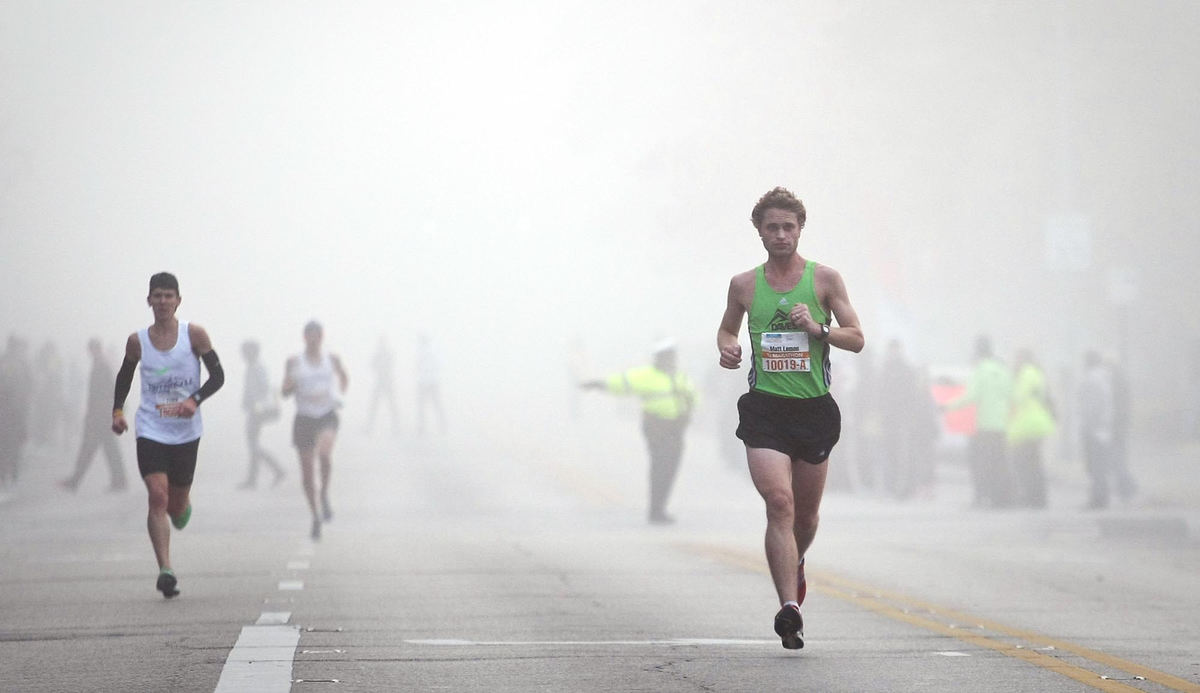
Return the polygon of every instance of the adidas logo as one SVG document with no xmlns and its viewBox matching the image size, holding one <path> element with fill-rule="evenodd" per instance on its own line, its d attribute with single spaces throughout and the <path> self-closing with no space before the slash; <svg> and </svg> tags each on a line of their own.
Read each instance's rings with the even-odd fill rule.
<svg viewBox="0 0 1200 693">
<path fill-rule="evenodd" d="M 787 305 L 788 303 L 788 299 L 787 301 L 786 297 L 781 297 L 779 301 L 779 305 Z"/>
</svg>

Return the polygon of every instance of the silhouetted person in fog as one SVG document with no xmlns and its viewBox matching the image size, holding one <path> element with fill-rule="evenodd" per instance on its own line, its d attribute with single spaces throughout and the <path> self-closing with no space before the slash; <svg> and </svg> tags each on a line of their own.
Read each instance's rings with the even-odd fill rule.
<svg viewBox="0 0 1200 693">
<path fill-rule="evenodd" d="M 1129 382 L 1121 363 L 1114 360 L 1109 360 L 1104 364 L 1110 375 L 1113 398 L 1113 412 L 1111 458 L 1115 493 L 1122 502 L 1129 502 L 1137 494 L 1137 486 L 1129 467 L 1129 436 L 1132 423 L 1132 396 L 1130 391 Z"/>
<path fill-rule="evenodd" d="M 311 537 L 319 540 L 323 521 L 328 523 L 332 518 L 329 491 L 332 466 L 332 452 L 339 424 L 337 411 L 341 404 L 339 394 L 345 392 L 348 386 L 348 377 L 340 359 L 335 355 L 323 350 L 323 328 L 317 321 L 310 321 L 304 328 L 305 351 L 299 355 L 291 357 L 287 362 L 282 390 L 283 397 L 296 396 L 296 414 L 293 427 L 293 441 L 300 459 L 303 487 L 312 517 Z M 319 491 L 314 467 L 319 458 L 320 487 Z"/>
<path fill-rule="evenodd" d="M 33 391 L 32 373 L 28 357 L 28 346 L 24 339 L 14 335 L 9 335 L 4 355 L 0 357 L 0 487 L 15 484 L 19 476 L 22 452 L 29 435 L 29 421 Z"/>
<path fill-rule="evenodd" d="M 806 593 L 804 570 L 805 553 L 814 539 L 829 464 L 827 460 L 841 433 L 841 415 L 829 389 L 831 381 L 830 350 L 834 347 L 859 353 L 864 345 L 863 332 L 839 272 L 798 254 L 798 242 L 807 216 L 803 203 L 786 189 L 778 187 L 762 196 L 752 210 L 751 220 L 768 255 L 765 263 L 732 277 L 717 337 L 720 366 L 737 370 L 743 358 L 739 338 L 743 318 L 747 318 L 751 357 L 748 379 L 750 390 L 738 400 L 739 424 L 736 435 L 744 442 L 751 478 L 766 507 L 765 552 L 781 608 L 774 617 L 774 629 L 786 649 L 803 648 L 803 621 L 800 609 Z"/>
<path fill-rule="evenodd" d="M 207 332 L 197 324 L 179 321 L 176 312 L 182 300 L 177 279 L 171 274 L 161 271 L 150 278 L 147 301 L 155 320 L 149 327 L 133 333 L 127 338 L 124 361 L 116 377 L 111 428 L 119 436 L 129 429 L 123 409 L 136 369 L 140 374 L 140 401 L 135 418 L 138 467 L 148 490 L 147 527 L 160 571 L 155 587 L 168 599 L 179 593 L 170 560 L 170 526 L 183 530 L 191 518 L 190 488 L 194 477 L 199 443 L 203 430 L 199 407 L 224 384 L 224 372 Z M 201 385 L 201 359 L 210 377 Z"/>
<path fill-rule="evenodd" d="M 251 489 L 256 486 L 260 464 L 265 464 L 274 474 L 272 485 L 278 485 L 286 475 L 282 467 L 274 456 L 262 447 L 260 440 L 262 427 L 279 419 L 281 412 L 279 403 L 272 392 L 268 373 L 260 358 L 260 347 L 256 341 L 247 341 L 242 344 L 242 354 L 246 363 L 246 372 L 243 391 L 242 406 L 245 417 L 245 429 L 249 458 L 247 477 L 239 488 Z"/>
<path fill-rule="evenodd" d="M 391 430 L 394 436 L 399 433 L 399 415 L 395 390 L 395 356 L 388 344 L 386 338 L 381 336 L 376 350 L 372 360 L 372 366 L 374 379 L 367 425 L 367 432 L 373 432 L 377 415 L 381 406 L 386 404 L 389 416 Z"/>
<path fill-rule="evenodd" d="M 902 344 L 894 339 L 889 341 L 879 375 L 880 460 L 882 464 L 882 484 L 884 492 L 896 499 L 906 499 L 912 494 L 914 487 L 915 459 L 916 447 L 914 443 L 915 429 L 914 406 L 918 399 L 916 375 L 915 369 L 905 358 Z"/>
<path fill-rule="evenodd" d="M 127 487 L 127 483 L 122 454 L 116 438 L 111 435 L 111 417 L 112 391 L 115 375 L 107 360 L 101 341 L 93 337 L 87 344 L 91 360 L 85 412 L 83 416 L 81 440 L 73 474 L 59 483 L 65 489 L 74 493 L 98 451 L 102 451 L 109 468 L 109 483 L 108 490 L 113 492 L 124 491 Z"/>
<path fill-rule="evenodd" d="M 1045 508 L 1047 503 L 1047 493 L 1042 450 L 1044 441 L 1056 431 L 1056 424 L 1045 374 L 1029 349 L 1022 349 L 1017 353 L 1015 365 L 1016 369 L 1012 395 L 1012 409 L 1007 433 L 1010 457 L 1016 483 L 1016 500 L 1019 505 L 1034 508 Z"/>
<path fill-rule="evenodd" d="M 427 429 L 427 418 L 432 414 L 437 420 L 438 432 L 445 432 L 446 423 L 441 394 L 441 364 L 439 356 L 433 348 L 430 338 L 426 335 L 420 335 L 418 339 L 416 360 L 417 416 L 417 434 L 424 437 Z"/>
<path fill-rule="evenodd" d="M 1085 509 L 1101 509 L 1108 506 L 1110 499 L 1110 483 L 1114 474 L 1113 451 L 1113 431 L 1115 411 L 1112 377 L 1098 352 L 1090 350 L 1084 355 L 1084 370 L 1078 394 L 1079 422 L 1085 469 L 1090 482 L 1089 493 Z"/>
<path fill-rule="evenodd" d="M 939 421 L 941 414 L 932 390 L 932 383 L 926 367 L 914 368 L 916 390 L 909 414 L 912 430 L 910 436 L 910 448 L 912 463 L 912 486 L 913 494 L 922 498 L 932 498 L 935 492 L 936 472 L 936 443 L 941 431 Z"/>
<path fill-rule="evenodd" d="M 1007 443 L 1006 436 L 1011 400 L 1011 377 L 1007 369 L 994 355 L 990 338 L 980 335 L 975 344 L 975 365 L 968 379 L 966 393 L 946 405 L 945 409 L 957 409 L 974 404 L 976 413 L 976 430 L 968 442 L 967 459 L 974 488 L 974 505 L 997 508 L 1010 507 L 1013 503 L 1013 487 L 1012 476 L 1007 457 Z"/>
<path fill-rule="evenodd" d="M 882 487 L 883 427 L 879 383 L 881 374 L 869 352 L 856 359 L 857 373 L 846 405 L 843 409 L 852 411 L 858 424 L 851 430 L 844 432 L 843 437 L 848 439 L 850 460 L 860 489 L 874 490 Z"/>
<path fill-rule="evenodd" d="M 666 341 L 656 346 L 653 353 L 653 363 L 610 375 L 606 379 L 585 381 L 580 386 L 586 389 L 605 390 L 614 395 L 631 395 L 640 398 L 642 409 L 642 429 L 650 457 L 648 521 L 653 524 L 670 524 L 675 520 L 665 511 L 680 464 L 684 447 L 684 436 L 697 400 L 696 390 L 687 375 L 678 371 L 676 351 L 673 343 Z"/>
<path fill-rule="evenodd" d="M 56 451 L 65 448 L 66 440 L 67 411 L 65 388 L 66 368 L 55 344 L 48 340 L 39 349 L 34 361 L 35 375 L 32 427 L 32 443 Z"/>
</svg>

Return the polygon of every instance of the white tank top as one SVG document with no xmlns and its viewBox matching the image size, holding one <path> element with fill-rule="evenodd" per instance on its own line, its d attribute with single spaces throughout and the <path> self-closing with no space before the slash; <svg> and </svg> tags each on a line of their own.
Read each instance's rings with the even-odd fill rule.
<svg viewBox="0 0 1200 693">
<path fill-rule="evenodd" d="M 200 412 L 189 418 L 162 415 L 162 406 L 182 401 L 200 388 L 200 361 L 193 352 L 188 332 L 188 323 L 180 320 L 176 342 L 169 351 L 159 351 L 151 342 L 147 328 L 137 332 L 141 348 L 140 372 L 141 397 L 135 420 L 137 437 L 172 445 L 190 442 L 202 436 L 202 422 Z"/>
<path fill-rule="evenodd" d="M 297 414 L 311 418 L 320 418 L 337 408 L 339 403 L 335 395 L 334 371 L 331 357 L 326 353 L 322 354 L 318 362 L 314 364 L 302 353 L 297 358 L 291 375 L 296 385 Z"/>
</svg>

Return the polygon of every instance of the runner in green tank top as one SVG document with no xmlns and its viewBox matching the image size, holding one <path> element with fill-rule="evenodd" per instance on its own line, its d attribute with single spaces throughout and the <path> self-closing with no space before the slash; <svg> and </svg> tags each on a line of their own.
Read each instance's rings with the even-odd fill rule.
<svg viewBox="0 0 1200 693">
<path fill-rule="evenodd" d="M 828 314 L 816 298 L 814 285 L 817 263 L 807 259 L 800 280 L 790 290 L 780 291 L 771 287 L 766 278 L 765 264 L 755 269 L 754 297 L 749 312 L 748 328 L 753 356 L 748 380 L 752 389 L 774 395 L 804 399 L 822 396 L 829 391 L 829 370 L 828 345 L 821 334 L 813 337 L 792 323 L 789 312 L 796 305 L 806 305 L 817 325 L 829 325 Z"/>
<path fill-rule="evenodd" d="M 750 475 L 767 509 L 766 556 L 781 607 L 775 618 L 774 628 L 786 649 L 803 648 L 803 621 L 799 611 L 805 592 L 803 558 L 815 535 L 830 451 L 840 435 L 840 413 L 828 390 L 830 382 L 829 347 L 860 352 L 865 338 L 841 277 L 834 269 L 802 258 L 796 248 L 807 215 L 803 203 L 785 188 L 776 188 L 759 199 L 750 217 L 769 256 L 765 264 L 732 277 L 726 306 L 716 338 L 722 368 L 739 369 L 743 357 L 739 337 L 743 317 L 749 315 L 752 361 L 749 375 L 750 391 L 738 401 L 740 420 L 737 435 L 745 442 Z"/>
</svg>

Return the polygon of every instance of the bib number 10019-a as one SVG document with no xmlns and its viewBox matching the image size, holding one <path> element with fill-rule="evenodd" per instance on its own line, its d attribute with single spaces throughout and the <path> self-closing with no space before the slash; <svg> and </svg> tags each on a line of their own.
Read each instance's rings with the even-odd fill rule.
<svg viewBox="0 0 1200 693">
<path fill-rule="evenodd" d="M 789 332 L 761 333 L 760 349 L 762 370 L 769 373 L 794 372 L 811 372 L 811 363 L 809 345 L 809 336 L 805 331 Z"/>
</svg>

